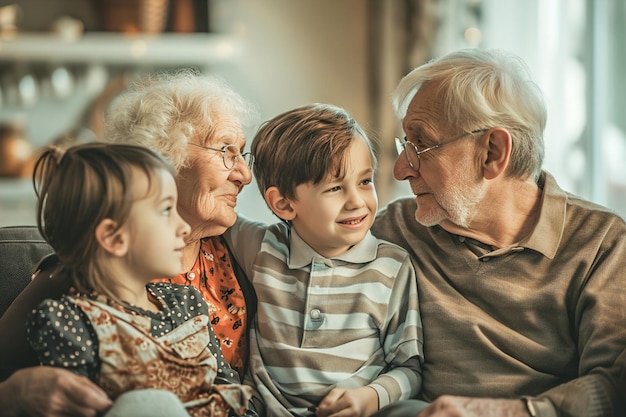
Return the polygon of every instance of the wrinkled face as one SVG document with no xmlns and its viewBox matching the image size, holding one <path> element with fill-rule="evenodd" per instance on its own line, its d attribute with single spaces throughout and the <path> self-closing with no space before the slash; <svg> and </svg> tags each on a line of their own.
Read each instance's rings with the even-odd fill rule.
<svg viewBox="0 0 626 417">
<path fill-rule="evenodd" d="M 346 166 L 345 175 L 341 178 L 333 177 L 327 178 L 317 184 L 308 183 L 297 186 L 295 194 L 296 199 L 290 202 L 296 216 L 292 220 L 293 226 L 302 239 L 306 242 L 317 252 L 326 257 L 338 256 L 363 239 L 374 221 L 378 202 L 373 180 L 373 166 L 368 146 L 362 138 L 357 135 L 346 152 Z"/>
<path fill-rule="evenodd" d="M 155 278 L 173 277 L 179 274 L 182 268 L 182 250 L 185 246 L 185 238 L 189 232 L 189 225 L 181 218 L 176 209 L 177 201 L 177 190 L 175 181 L 171 174 L 164 170 L 160 170 L 159 176 L 160 184 L 156 181 L 152 182 L 150 191 L 148 195 L 148 177 L 137 169 L 137 174 L 133 178 L 133 194 L 140 197 L 132 206 L 128 220 L 124 226 L 129 232 L 129 245 L 126 257 L 134 278 L 147 282 Z"/>
<path fill-rule="evenodd" d="M 419 172 L 410 166 L 405 155 L 400 155 L 394 165 L 394 177 L 399 180 L 408 180 L 417 202 L 416 218 L 419 223 L 429 227 L 448 221 L 460 226 L 467 226 L 475 214 L 477 205 L 485 195 L 485 187 L 481 181 L 480 161 L 477 157 L 476 139 L 480 134 L 467 136 L 421 155 Z M 410 104 L 403 122 L 403 127 L 408 141 L 414 143 L 420 150 L 443 143 L 462 134 L 463 130 L 446 122 L 443 106 L 436 89 L 436 84 L 427 83 L 417 93 Z"/>
<path fill-rule="evenodd" d="M 252 176 L 250 169 L 242 159 L 230 170 L 224 166 L 222 153 L 194 146 L 188 144 L 189 167 L 181 169 L 177 177 L 177 181 L 179 189 L 179 202 L 178 207 L 182 217 L 191 225 L 191 233 L 188 240 L 195 240 L 203 237 L 221 235 L 229 227 L 233 225 L 236 219 L 235 207 L 237 202 L 237 197 L 243 187 L 251 182 Z M 231 116 L 222 116 L 216 123 L 211 138 L 195 138 L 193 141 L 201 145 L 219 149 L 226 145 L 235 144 L 243 153 L 246 142 L 242 126 L 236 118 Z"/>
</svg>

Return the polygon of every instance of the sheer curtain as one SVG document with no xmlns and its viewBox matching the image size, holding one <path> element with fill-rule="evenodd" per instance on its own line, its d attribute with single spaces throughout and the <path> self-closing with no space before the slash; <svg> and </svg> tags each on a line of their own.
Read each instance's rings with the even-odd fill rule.
<svg viewBox="0 0 626 417">
<path fill-rule="evenodd" d="M 432 57 L 436 31 L 436 0 L 404 0 L 390 1 L 368 0 L 368 37 L 369 51 L 368 64 L 370 76 L 370 114 L 368 118 L 371 122 L 370 133 L 377 138 L 379 161 L 378 174 L 376 178 L 377 190 L 381 204 L 397 196 L 410 193 L 406 183 L 396 181 L 390 174 L 397 155 L 392 138 L 401 134 L 400 124 L 392 110 L 391 103 L 392 92 L 403 75 L 416 66 L 427 61 Z"/>
<path fill-rule="evenodd" d="M 546 146 L 545 168 L 553 173 L 562 187 L 571 192 L 608 207 L 626 217 L 626 121 L 623 110 L 626 99 L 626 84 L 622 69 L 626 63 L 626 50 L 623 46 L 626 29 L 623 23 L 626 18 L 626 3 L 620 0 L 528 0 L 521 2 L 514 0 L 481 0 L 483 41 L 480 47 L 508 49 L 522 56 L 530 66 L 545 95 L 548 107 L 548 122 L 545 136 Z"/>
</svg>

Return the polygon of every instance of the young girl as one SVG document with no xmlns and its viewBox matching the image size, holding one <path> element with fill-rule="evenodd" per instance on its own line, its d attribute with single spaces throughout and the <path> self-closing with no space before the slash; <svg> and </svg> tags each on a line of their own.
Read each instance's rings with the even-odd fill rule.
<svg viewBox="0 0 626 417">
<path fill-rule="evenodd" d="M 257 415 L 247 409 L 250 388 L 238 384 L 239 378 L 223 358 L 208 318 L 208 308 L 196 288 L 166 283 L 152 283 L 153 278 L 177 276 L 180 272 L 182 251 L 189 228 L 176 211 L 177 193 L 173 168 L 155 152 L 139 146 L 91 143 L 72 147 L 66 151 L 53 147 L 46 150 L 35 164 L 33 181 L 38 199 L 38 229 L 58 255 L 60 273 L 72 281 L 74 291 L 58 300 L 48 299 L 32 312 L 28 326 L 28 338 L 42 365 L 65 367 L 96 382 L 114 399 L 131 390 L 154 389 L 174 392 L 192 416 Z"/>
</svg>

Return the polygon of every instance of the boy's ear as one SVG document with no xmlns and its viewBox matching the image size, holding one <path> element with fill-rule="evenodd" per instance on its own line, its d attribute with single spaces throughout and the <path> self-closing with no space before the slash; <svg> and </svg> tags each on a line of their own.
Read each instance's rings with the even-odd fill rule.
<svg viewBox="0 0 626 417">
<path fill-rule="evenodd" d="M 292 220 L 295 216 L 295 212 L 291 204 L 290 200 L 283 196 L 276 186 L 273 186 L 268 188 L 265 192 L 265 201 L 276 216 L 283 220 L 288 221 Z"/>
<path fill-rule="evenodd" d="M 125 255 L 128 251 L 129 238 L 123 228 L 116 229 L 118 223 L 111 219 L 105 218 L 97 226 L 95 230 L 95 238 L 104 250 L 114 256 L 120 257 Z"/>
<path fill-rule="evenodd" d="M 489 134 L 484 136 L 484 143 L 487 150 L 486 156 L 483 162 L 483 174 L 486 179 L 493 179 L 505 172 L 508 166 L 512 149 L 512 140 L 509 132 L 505 129 L 496 128 L 489 132 Z"/>
</svg>

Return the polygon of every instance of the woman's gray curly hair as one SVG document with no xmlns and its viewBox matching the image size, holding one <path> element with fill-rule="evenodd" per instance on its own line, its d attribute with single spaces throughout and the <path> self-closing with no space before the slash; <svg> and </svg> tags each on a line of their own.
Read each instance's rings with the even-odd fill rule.
<svg viewBox="0 0 626 417">
<path fill-rule="evenodd" d="M 103 140 L 114 143 L 127 143 L 141 145 L 159 153 L 169 160 L 177 171 L 188 165 L 188 142 L 196 142 L 202 144 L 214 133 L 215 122 L 226 115 L 238 119 L 243 127 L 251 126 L 256 116 L 256 110 L 219 77 L 205 75 L 193 70 L 185 70 L 174 73 L 164 73 L 147 75 L 137 80 L 117 98 L 105 117 L 105 130 Z"/>
</svg>

